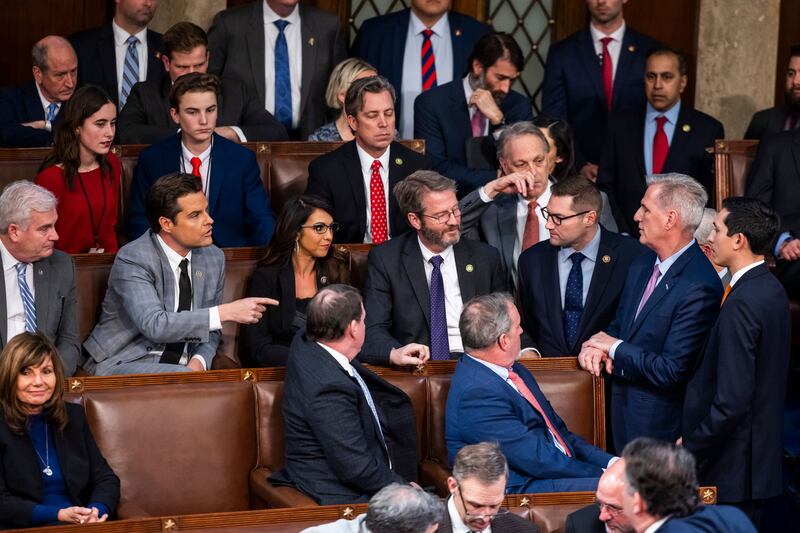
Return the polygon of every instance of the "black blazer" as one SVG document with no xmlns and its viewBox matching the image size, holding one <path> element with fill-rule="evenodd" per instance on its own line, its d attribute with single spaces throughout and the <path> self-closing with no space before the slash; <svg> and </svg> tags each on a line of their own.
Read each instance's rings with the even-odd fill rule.
<svg viewBox="0 0 800 533">
<path fill-rule="evenodd" d="M 359 157 L 357 152 L 356 141 L 350 141 L 333 151 L 315 158 L 309 165 L 309 176 L 306 193 L 327 200 L 334 209 L 334 218 L 341 226 L 340 231 L 334 235 L 334 243 L 363 243 L 366 230 L 366 191 Z M 395 237 L 409 230 L 407 219 L 401 212 L 396 198 L 392 191 L 395 185 L 416 170 L 427 169 L 431 166 L 429 157 L 408 148 L 397 142 L 390 144 L 388 187 L 388 218 L 390 226 L 390 237 Z"/>
<path fill-rule="evenodd" d="M 701 484 L 717 485 L 719 502 L 736 502 L 766 499 L 782 493 L 782 435 L 786 382 L 789 365 L 791 324 L 788 300 L 783 287 L 764 264 L 747 271 L 732 288 L 710 333 L 696 367 L 688 383 L 683 408 L 683 445 L 696 456 Z"/>
<path fill-rule="evenodd" d="M 81 86 L 91 84 L 103 88 L 114 103 L 118 106 L 119 89 L 117 79 L 115 45 L 112 24 L 78 32 L 68 37 L 78 57 L 78 81 Z M 163 46 L 162 34 L 148 29 L 147 34 L 147 45 L 148 49 L 147 64 L 147 81 L 154 81 L 159 83 L 166 74 L 160 57 Z"/>
<path fill-rule="evenodd" d="M 800 236 L 800 131 L 790 131 L 778 134 L 759 143 L 757 154 L 748 174 L 745 196 L 759 199 L 777 211 L 781 220 L 781 231 L 791 232 L 796 236 Z"/>
<path fill-rule="evenodd" d="M 55 433 L 56 449 L 65 480 L 68 495 L 73 505 L 80 506 L 95 502 L 104 504 L 112 515 L 120 498 L 120 482 L 103 457 L 92 436 L 82 406 L 66 403 L 69 422 L 64 431 Z M 40 463 L 28 434 L 19 435 L 11 431 L 4 418 L 0 415 L 0 460 L 2 467 L 0 474 L 0 499 L 3 503 L 0 507 L 0 528 L 13 528 L 30 527 L 33 507 L 43 501 L 43 492 Z"/>
<path fill-rule="evenodd" d="M 604 523 L 600 521 L 599 516 L 600 513 L 599 508 L 596 504 L 591 504 L 572 513 L 567 516 L 565 524 L 565 533 L 606 533 L 606 529 Z"/>
<path fill-rule="evenodd" d="M 519 298 L 525 331 L 529 334 L 535 347 L 546 357 L 567 356 L 578 356 L 582 343 L 594 334 L 605 329 L 614 318 L 629 268 L 638 257 L 647 251 L 634 239 L 602 229 L 595 268 L 591 280 L 575 344 L 570 347 L 565 339 L 558 267 L 558 254 L 560 247 L 552 245 L 549 241 L 542 241 L 522 253 L 519 259 Z"/>
<path fill-rule="evenodd" d="M 638 236 L 638 226 L 633 219 L 647 188 L 645 180 L 644 141 L 645 111 L 619 115 L 611 118 L 601 159 L 598 177 L 598 186 L 608 194 L 620 232 L 626 232 L 633 236 Z M 675 172 L 689 175 L 699 181 L 709 194 L 709 206 L 715 199 L 715 185 L 713 169 L 713 156 L 706 152 L 706 148 L 714 146 L 715 140 L 725 138 L 722 124 L 712 117 L 689 107 L 684 102 L 681 106 L 672 141 L 661 173 Z"/>
<path fill-rule="evenodd" d="M 762 140 L 767 137 L 784 131 L 784 128 L 788 114 L 788 109 L 786 105 L 781 105 L 762 110 L 755 113 L 751 119 L 743 139 L 758 140 Z"/>
<path fill-rule="evenodd" d="M 52 133 L 43 129 L 31 128 L 22 124 L 34 121 L 45 120 L 45 113 L 34 80 L 24 84 L 0 89 L 0 147 L 44 147 L 52 145 Z M 54 128 L 61 116 L 60 110 L 53 123 Z"/>
<path fill-rule="evenodd" d="M 148 81 L 136 83 L 132 89 L 125 106 L 119 113 L 117 125 L 117 135 L 120 144 L 151 144 L 177 133 L 179 127 L 175 124 L 170 115 L 169 93 L 172 85 L 169 76 L 165 76 L 159 81 Z M 222 92 L 218 104 L 217 126 L 239 126 L 249 141 L 279 141 L 288 140 L 288 136 L 284 127 L 264 108 L 263 104 L 247 93 L 243 84 L 237 80 L 227 79 L 222 82 Z"/>
</svg>

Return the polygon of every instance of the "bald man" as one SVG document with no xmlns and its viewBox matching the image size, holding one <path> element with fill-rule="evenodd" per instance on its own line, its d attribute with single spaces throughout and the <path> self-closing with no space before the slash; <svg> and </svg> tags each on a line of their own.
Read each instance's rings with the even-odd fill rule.
<svg viewBox="0 0 800 533">
<path fill-rule="evenodd" d="M 634 530 L 622 507 L 622 500 L 625 483 L 625 467 L 623 459 L 618 459 L 601 475 L 596 493 L 596 503 L 583 508 L 569 515 L 565 525 L 565 533 L 633 533 Z"/>
<path fill-rule="evenodd" d="M 70 99 L 76 87 L 78 62 L 76 54 L 68 41 L 61 36 L 47 36 L 36 43 L 32 50 L 32 67 L 33 81 L 19 86 L 0 89 L 0 147 L 43 147 L 52 145 L 52 131 L 59 118 L 61 108 L 66 101 Z"/>
</svg>

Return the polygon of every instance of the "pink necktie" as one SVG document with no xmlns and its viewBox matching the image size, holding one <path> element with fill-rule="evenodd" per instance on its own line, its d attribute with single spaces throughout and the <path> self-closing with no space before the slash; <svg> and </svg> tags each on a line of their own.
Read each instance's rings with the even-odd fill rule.
<svg viewBox="0 0 800 533">
<path fill-rule="evenodd" d="M 516 387 L 519 392 L 529 403 L 545 421 L 547 427 L 553 436 L 555 440 L 557 440 L 563 451 L 569 457 L 573 456 L 570 451 L 563 438 L 547 416 L 541 406 L 525 383 L 519 375 L 509 368 L 509 378 Z"/>
<path fill-rule="evenodd" d="M 661 275 L 660 268 L 659 270 L 660 264 L 654 266 L 653 272 L 650 278 L 646 287 L 640 303 L 637 309 L 635 319 L 638 315 L 642 309 L 645 305 L 647 301 L 654 291 L 656 285 Z"/>
<path fill-rule="evenodd" d="M 471 120 L 471 125 L 473 137 L 480 137 L 484 135 L 484 133 L 486 122 L 486 118 L 480 110 L 476 108 Z"/>
</svg>

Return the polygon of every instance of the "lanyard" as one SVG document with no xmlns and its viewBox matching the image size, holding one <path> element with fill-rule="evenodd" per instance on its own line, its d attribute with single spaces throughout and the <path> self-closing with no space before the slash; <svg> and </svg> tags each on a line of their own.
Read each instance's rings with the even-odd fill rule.
<svg viewBox="0 0 800 533">
<path fill-rule="evenodd" d="M 106 208 L 106 194 L 103 182 L 102 169 L 98 169 L 100 172 L 100 180 L 101 192 L 103 200 L 103 207 L 96 225 L 95 223 L 92 205 L 83 182 L 81 175 L 78 171 L 77 176 L 89 210 L 90 222 L 93 234 L 94 244 L 95 247 L 99 247 L 99 230 L 103 220 Z"/>
</svg>

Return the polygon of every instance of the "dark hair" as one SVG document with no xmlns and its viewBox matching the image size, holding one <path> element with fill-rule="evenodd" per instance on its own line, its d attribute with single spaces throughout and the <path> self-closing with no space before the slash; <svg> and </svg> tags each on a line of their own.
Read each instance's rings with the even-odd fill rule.
<svg viewBox="0 0 800 533">
<path fill-rule="evenodd" d="M 412 213 L 420 213 L 424 210 L 423 201 L 424 195 L 430 192 L 435 192 L 451 190 L 456 193 L 456 182 L 434 171 L 428 170 L 419 170 L 410 174 L 404 179 L 396 183 L 393 189 L 393 193 L 397 200 L 401 211 L 405 215 Z"/>
<path fill-rule="evenodd" d="M 779 215 L 770 207 L 760 200 L 754 198 L 736 197 L 731 197 L 723 200 L 723 208 L 729 212 L 724 222 L 728 230 L 727 235 L 731 236 L 741 232 L 747 239 L 752 254 L 763 255 L 770 253 L 774 241 L 778 234 L 780 227 Z"/>
<path fill-rule="evenodd" d="M 549 137 L 552 139 L 556 147 L 556 154 L 563 160 L 560 162 L 556 162 L 555 167 L 551 175 L 554 180 L 557 181 L 565 177 L 576 173 L 575 164 L 575 149 L 574 138 L 568 122 L 564 120 L 541 115 L 533 119 L 534 125 L 540 128 L 547 128 Z"/>
<path fill-rule="evenodd" d="M 592 181 L 582 176 L 576 174 L 565 178 L 555 183 L 551 187 L 551 195 L 560 197 L 567 196 L 572 197 L 572 209 L 577 212 L 588 210 L 593 210 L 599 215 L 602 208 L 602 199 L 598 188 Z"/>
<path fill-rule="evenodd" d="M 61 118 L 55 129 L 53 140 L 53 148 L 39 168 L 39 172 L 51 166 L 58 164 L 63 165 L 63 174 L 68 190 L 72 191 L 80 164 L 80 143 L 78 128 L 82 127 L 86 120 L 101 109 L 105 105 L 113 102 L 104 90 L 94 85 L 87 85 L 75 91 L 74 95 L 64 104 L 64 109 L 59 114 Z M 96 154 L 96 160 L 99 165 L 102 178 L 107 178 L 110 186 L 112 179 L 112 169 L 107 154 Z"/>
<path fill-rule="evenodd" d="M 795 45 L 791 46 L 790 51 L 790 58 L 792 57 L 796 57 L 800 56 L 800 44 Z"/>
<path fill-rule="evenodd" d="M 180 211 L 178 199 L 192 193 L 201 192 L 202 188 L 200 180 L 195 176 L 185 173 L 177 172 L 160 177 L 147 191 L 145 202 L 145 213 L 151 230 L 155 233 L 161 232 L 160 218 L 165 217 L 173 221 Z"/>
<path fill-rule="evenodd" d="M 171 108 L 179 111 L 180 105 L 180 101 L 184 94 L 191 92 L 197 93 L 208 92 L 213 92 L 219 102 L 221 93 L 221 81 L 216 75 L 212 74 L 195 72 L 183 75 L 175 80 L 170 91 L 169 98 Z"/>
<path fill-rule="evenodd" d="M 507 59 L 520 73 L 524 67 L 524 57 L 519 46 L 512 36 L 506 33 L 501 32 L 485 34 L 477 42 L 473 48 L 468 60 L 467 67 L 467 71 L 471 71 L 473 63 L 476 59 L 483 68 L 487 69 L 492 66 L 500 59 Z"/>
<path fill-rule="evenodd" d="M 187 53 L 199 46 L 203 46 L 208 48 L 208 41 L 206 32 L 197 25 L 187 21 L 183 21 L 175 24 L 168 29 L 163 35 L 163 40 L 162 53 L 171 60 L 173 52 Z"/>
<path fill-rule="evenodd" d="M 306 329 L 308 338 L 314 341 L 331 341 L 341 338 L 350 323 L 361 319 L 362 305 L 362 298 L 356 289 L 351 286 L 342 284 L 334 284 L 321 289 L 308 304 Z"/>
<path fill-rule="evenodd" d="M 661 55 L 674 55 L 678 61 L 678 69 L 681 76 L 685 76 L 687 73 L 686 59 L 684 53 L 680 50 L 676 48 L 666 46 L 662 46 L 654 49 L 649 52 L 646 57 L 646 64 L 651 57 Z"/>
<path fill-rule="evenodd" d="M 381 76 L 370 76 L 352 82 L 347 90 L 345 98 L 345 111 L 347 115 L 355 117 L 364 107 L 364 94 L 369 93 L 378 94 L 385 91 L 389 92 L 393 103 L 396 102 L 396 96 L 395 89 L 385 77 Z"/>
<path fill-rule="evenodd" d="M 661 519 L 669 515 L 681 517 L 691 514 L 698 506 L 698 485 L 695 469 L 695 459 L 689 451 L 672 443 L 640 436 L 626 445 L 622 452 L 621 456 L 625 461 L 626 487 L 628 494 L 638 492 L 646 504 L 648 514 Z"/>
</svg>

